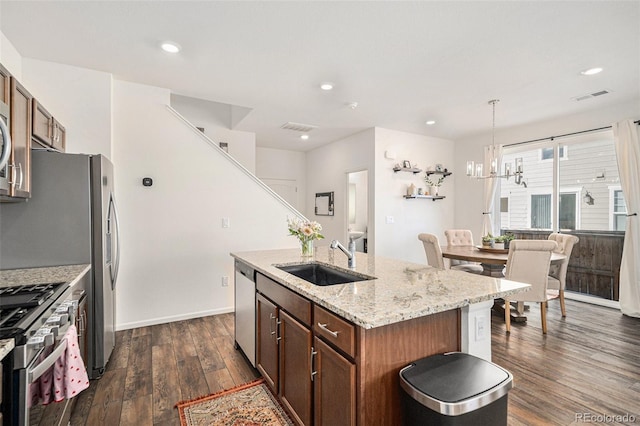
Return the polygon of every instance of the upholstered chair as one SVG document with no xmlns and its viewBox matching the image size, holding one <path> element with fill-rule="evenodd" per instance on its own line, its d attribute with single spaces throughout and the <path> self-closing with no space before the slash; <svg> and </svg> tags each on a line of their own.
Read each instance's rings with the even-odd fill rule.
<svg viewBox="0 0 640 426">
<path fill-rule="evenodd" d="M 579 242 L 579 238 L 573 235 L 554 233 L 549 235 L 548 239 L 557 242 L 557 247 L 553 252 L 563 254 L 567 257 L 560 263 L 551 264 L 548 281 L 548 289 L 558 292 L 561 308 L 562 316 L 566 318 L 566 313 L 564 293 L 566 284 L 566 275 L 569 261 L 574 245 Z"/>
<path fill-rule="evenodd" d="M 547 301 L 553 297 L 548 294 L 547 290 L 551 253 L 558 248 L 555 241 L 545 240 L 513 240 L 510 245 L 505 274 L 507 279 L 526 283 L 532 286 L 530 290 L 521 292 L 504 298 L 505 302 L 505 315 L 506 331 L 510 333 L 510 301 L 527 302 L 540 302 L 542 328 L 543 334 L 547 333 L 546 315 L 547 307 Z"/>
<path fill-rule="evenodd" d="M 464 229 L 449 229 L 444 231 L 445 236 L 447 240 L 447 244 L 450 246 L 474 246 L 472 231 Z M 450 261 L 451 269 L 479 274 L 483 274 L 483 267 L 478 263 L 460 260 L 452 259 Z"/>
<path fill-rule="evenodd" d="M 443 261 L 442 253 L 437 236 L 430 234 L 422 233 L 418 235 L 418 239 L 422 241 L 426 255 L 428 265 L 440 269 L 445 269 L 444 259 Z"/>
</svg>

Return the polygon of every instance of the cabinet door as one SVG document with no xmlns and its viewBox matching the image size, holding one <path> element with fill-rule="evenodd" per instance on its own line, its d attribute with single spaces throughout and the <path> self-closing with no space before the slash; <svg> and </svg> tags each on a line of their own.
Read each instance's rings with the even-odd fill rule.
<svg viewBox="0 0 640 426">
<path fill-rule="evenodd" d="M 356 370 L 354 364 L 334 350 L 320 339 L 317 336 L 314 340 L 315 359 L 314 366 L 316 373 L 314 377 L 314 426 L 339 426 L 356 424 Z"/>
<path fill-rule="evenodd" d="M 31 140 L 31 117 L 32 97 L 28 91 L 19 83 L 13 78 L 11 78 L 10 112 L 12 147 L 12 156 L 9 162 L 9 169 L 12 197 L 28 198 L 30 196 L 31 178 L 30 148 Z"/>
<path fill-rule="evenodd" d="M 54 117 L 53 122 L 53 126 L 52 147 L 61 152 L 65 152 L 66 146 L 66 130 L 64 126 L 62 126 Z"/>
<path fill-rule="evenodd" d="M 280 310 L 281 333 L 280 360 L 281 371 L 280 394 L 282 402 L 290 411 L 298 424 L 312 426 L 312 406 L 311 357 L 312 335 L 311 331 L 285 312 Z"/>
<path fill-rule="evenodd" d="M 53 135 L 53 125 L 54 121 L 52 115 L 35 99 L 33 99 L 32 104 L 33 104 L 32 125 L 32 136 L 47 145 L 52 147 Z"/>
<path fill-rule="evenodd" d="M 278 357 L 278 343 L 279 339 L 277 318 L 278 312 L 276 305 L 258 293 L 256 302 L 257 318 L 257 354 L 256 366 L 270 387 L 277 393 L 279 384 L 278 377 L 279 372 Z"/>
</svg>

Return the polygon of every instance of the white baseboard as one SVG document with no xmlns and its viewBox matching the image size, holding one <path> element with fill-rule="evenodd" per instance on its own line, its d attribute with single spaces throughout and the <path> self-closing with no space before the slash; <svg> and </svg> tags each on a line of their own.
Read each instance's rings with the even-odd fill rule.
<svg viewBox="0 0 640 426">
<path fill-rule="evenodd" d="M 234 312 L 234 307 L 230 307 L 220 308 L 219 309 L 203 311 L 192 313 L 156 318 L 140 321 L 118 324 L 115 326 L 117 331 L 130 329 L 167 323 L 203 317 L 208 316 Z"/>
</svg>

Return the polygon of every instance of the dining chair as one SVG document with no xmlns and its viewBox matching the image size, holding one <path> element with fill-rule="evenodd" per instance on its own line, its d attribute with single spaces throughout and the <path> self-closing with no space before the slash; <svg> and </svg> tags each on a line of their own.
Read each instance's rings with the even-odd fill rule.
<svg viewBox="0 0 640 426">
<path fill-rule="evenodd" d="M 505 277 L 510 280 L 531 284 L 531 290 L 517 293 L 504 298 L 506 331 L 510 332 L 510 301 L 527 302 L 540 302 L 542 328 L 543 334 L 547 333 L 546 313 L 547 301 L 558 296 L 550 295 L 547 291 L 551 254 L 557 247 L 557 242 L 549 240 L 513 240 L 510 245 L 506 266 L 506 272 Z"/>
<path fill-rule="evenodd" d="M 566 313 L 564 293 L 566 285 L 566 275 L 570 256 L 572 252 L 573 246 L 579 242 L 579 238 L 577 236 L 557 233 L 553 233 L 549 235 L 548 239 L 557 242 L 557 247 L 553 252 L 563 254 L 567 257 L 561 263 L 551 264 L 548 281 L 548 289 L 555 291 L 557 289 L 561 307 L 562 317 L 566 317 Z"/>
<path fill-rule="evenodd" d="M 448 246 L 474 246 L 472 231 L 465 229 L 448 229 L 444 231 Z M 461 260 L 451 259 L 450 261 L 451 269 L 460 270 L 467 272 L 479 274 L 483 274 L 483 267 L 478 263 Z"/>
<path fill-rule="evenodd" d="M 440 269 L 445 269 L 444 259 L 443 258 L 442 253 L 437 236 L 432 234 L 422 233 L 418 235 L 418 239 L 422 241 L 426 255 L 428 265 Z"/>
</svg>

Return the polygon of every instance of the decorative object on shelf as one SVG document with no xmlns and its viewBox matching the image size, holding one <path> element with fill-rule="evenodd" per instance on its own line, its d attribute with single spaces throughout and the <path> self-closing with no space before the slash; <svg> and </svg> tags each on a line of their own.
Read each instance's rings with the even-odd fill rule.
<svg viewBox="0 0 640 426">
<path fill-rule="evenodd" d="M 439 188 L 442 184 L 444 180 L 445 176 L 440 176 L 435 182 L 430 179 L 429 174 L 427 174 L 424 179 L 425 183 L 430 187 L 429 192 L 429 194 L 433 196 L 437 196 L 438 194 Z"/>
<path fill-rule="evenodd" d="M 442 172 L 444 171 L 443 166 L 442 164 L 436 164 L 435 167 L 435 171 L 438 172 Z"/>
<path fill-rule="evenodd" d="M 289 234 L 297 237 L 301 244 L 301 253 L 303 257 L 312 257 L 314 252 L 313 241 L 317 239 L 322 239 L 325 237 L 319 232 L 322 230 L 322 226 L 318 222 L 312 221 L 304 221 L 297 218 L 287 219 Z"/>
<path fill-rule="evenodd" d="M 403 163 L 403 168 L 407 169 L 411 169 L 412 167 L 410 161 L 406 160 L 404 160 Z"/>
<path fill-rule="evenodd" d="M 515 168 L 513 171 L 510 163 L 505 163 L 503 176 L 499 174 L 499 163 L 501 155 L 495 144 L 495 105 L 500 101 L 497 99 L 489 100 L 488 104 L 492 105 L 493 112 L 492 135 L 492 143 L 489 149 L 489 163 L 490 167 L 489 174 L 485 175 L 483 170 L 484 166 L 482 162 L 476 163 L 473 161 L 467 161 L 467 168 L 466 172 L 467 176 L 478 179 L 497 178 L 506 178 L 507 180 L 512 176 L 514 176 L 516 185 L 525 184 L 522 178 L 523 172 L 523 159 L 519 157 L 515 159 Z"/>
<path fill-rule="evenodd" d="M 411 184 L 407 186 L 407 190 L 406 195 L 411 196 L 415 196 L 416 194 L 416 188 L 414 184 L 412 182 Z"/>
<path fill-rule="evenodd" d="M 424 195 L 423 190 L 423 188 L 418 188 L 417 196 L 418 195 Z"/>
</svg>

